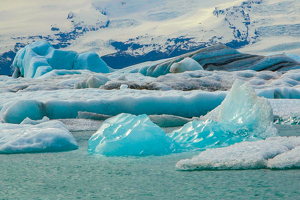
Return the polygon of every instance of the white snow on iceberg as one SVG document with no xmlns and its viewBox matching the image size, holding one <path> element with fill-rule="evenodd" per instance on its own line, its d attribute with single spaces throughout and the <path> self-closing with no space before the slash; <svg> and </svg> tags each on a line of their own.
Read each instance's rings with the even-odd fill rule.
<svg viewBox="0 0 300 200">
<path fill-rule="evenodd" d="M 177 168 L 183 170 L 193 170 L 214 169 L 218 170 L 227 169 L 250 169 L 265 168 L 278 169 L 293 168 L 300 167 L 300 158 L 299 154 L 300 146 L 300 137 L 272 137 L 265 140 L 250 142 L 242 142 L 228 147 L 212 149 L 209 149 L 192 158 L 179 161 L 176 165 Z"/>
<path fill-rule="evenodd" d="M 200 149 L 205 148 L 212 148 L 228 146 L 237 142 L 248 141 L 263 139 L 267 137 L 277 136 L 277 131 L 273 124 L 273 112 L 269 102 L 264 98 L 258 97 L 252 88 L 238 80 L 237 80 L 221 105 L 216 108 L 204 117 L 209 120 L 203 121 L 204 120 L 190 122 L 188 123 L 178 130 L 173 131 L 169 136 L 183 147 Z"/>
<path fill-rule="evenodd" d="M 146 115 L 141 115 L 137 116 L 129 114 L 122 113 L 105 121 L 99 129 L 90 139 L 88 143 L 88 152 L 91 153 L 106 155 L 114 155 L 118 156 L 129 155 L 135 156 L 140 155 L 159 155 L 173 152 L 175 149 L 175 145 L 170 138 L 166 137 L 164 131 L 159 127 L 150 121 L 149 117 Z"/>
<path fill-rule="evenodd" d="M 72 135 L 64 125 L 64 124 L 58 121 L 51 121 L 43 123 L 36 125 L 19 125 L 3 123 L 0 123 L 0 153 L 4 154 L 23 153 L 48 152 L 66 151 L 70 150 L 74 150 L 78 148 L 77 142 Z"/>
</svg>

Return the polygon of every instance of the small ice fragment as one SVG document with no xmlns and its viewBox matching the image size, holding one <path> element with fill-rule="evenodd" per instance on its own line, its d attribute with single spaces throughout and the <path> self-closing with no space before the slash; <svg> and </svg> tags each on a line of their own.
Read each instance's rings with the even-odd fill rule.
<svg viewBox="0 0 300 200">
<path fill-rule="evenodd" d="M 123 84 L 120 86 L 120 90 L 123 90 L 128 89 L 128 85 L 127 84 Z"/>
</svg>

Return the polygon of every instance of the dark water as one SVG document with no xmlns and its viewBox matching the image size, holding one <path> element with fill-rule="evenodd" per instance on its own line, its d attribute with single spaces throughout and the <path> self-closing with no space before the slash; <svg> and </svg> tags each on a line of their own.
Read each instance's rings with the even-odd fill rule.
<svg viewBox="0 0 300 200">
<path fill-rule="evenodd" d="M 300 199 L 300 169 L 286 170 L 271 170 L 267 169 L 247 170 L 203 171 L 186 172 L 175 170 L 175 163 L 181 159 L 189 158 L 198 153 L 175 154 L 164 156 L 132 157 L 114 157 L 92 156 L 87 154 L 87 142 L 93 132 L 75 132 L 73 133 L 79 144 L 79 149 L 75 151 L 58 153 L 25 154 L 7 155 L 0 155 L 1 178 L 0 179 L 0 199 L 122 199 L 238 199 Z M 282 126 L 277 126 L 280 130 L 280 135 L 300 135 L 300 126 Z"/>
</svg>

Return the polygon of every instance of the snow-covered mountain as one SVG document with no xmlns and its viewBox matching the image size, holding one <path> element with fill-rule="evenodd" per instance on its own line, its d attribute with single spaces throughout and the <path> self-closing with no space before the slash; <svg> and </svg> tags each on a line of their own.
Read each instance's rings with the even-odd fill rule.
<svg viewBox="0 0 300 200">
<path fill-rule="evenodd" d="M 294 53 L 300 52 L 299 24 L 300 20 L 300 2 L 296 0 L 250 0 L 246 1 L 238 0 L 218 0 L 204 1 L 188 0 L 183 2 L 178 0 L 145 0 L 141 1 L 131 0 L 84 0 L 68 1 L 64 0 L 40 1 L 29 0 L 25 2 L 20 0 L 13 1 L 3 0 L 0 5 L 0 74 L 11 74 L 10 66 L 15 55 L 18 50 L 28 44 L 41 39 L 49 41 L 54 47 L 69 50 L 74 50 L 79 52 L 94 51 L 99 54 L 108 65 L 114 68 L 120 68 L 141 62 L 160 59 L 174 56 L 218 43 L 222 43 L 234 48 L 241 48 L 243 52 L 265 54 L 286 51 Z"/>
</svg>

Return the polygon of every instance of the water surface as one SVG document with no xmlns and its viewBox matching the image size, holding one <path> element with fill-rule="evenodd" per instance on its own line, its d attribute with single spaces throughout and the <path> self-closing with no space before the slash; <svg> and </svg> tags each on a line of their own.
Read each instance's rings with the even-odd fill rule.
<svg viewBox="0 0 300 200">
<path fill-rule="evenodd" d="M 300 199 L 300 169 L 282 170 L 271 170 L 267 169 L 247 170 L 201 171 L 186 172 L 175 170 L 175 163 L 182 159 L 189 158 L 198 153 L 186 153 L 161 156 L 133 157 L 115 157 L 93 156 L 87 154 L 87 141 L 95 131 L 73 132 L 79 144 L 79 149 L 75 151 L 55 153 L 0 155 L 1 176 L 0 181 L 0 199 L 122 199 L 245 199 Z M 300 126 L 277 125 L 280 135 L 285 136 L 295 135 L 300 136 Z"/>
</svg>

